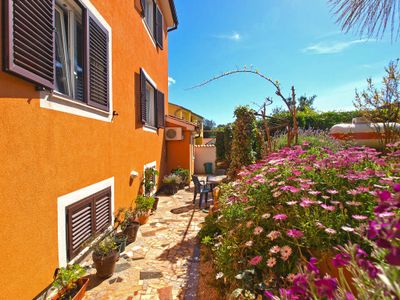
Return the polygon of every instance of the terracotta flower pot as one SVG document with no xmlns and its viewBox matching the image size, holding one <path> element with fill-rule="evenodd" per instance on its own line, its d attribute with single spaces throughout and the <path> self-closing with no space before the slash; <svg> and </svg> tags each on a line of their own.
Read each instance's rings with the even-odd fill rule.
<svg viewBox="0 0 400 300">
<path fill-rule="evenodd" d="M 127 237 L 127 242 L 130 243 L 135 242 L 136 240 L 138 229 L 139 231 L 140 223 L 138 222 L 132 222 L 125 228 L 123 232 Z"/>
<path fill-rule="evenodd" d="M 119 257 L 119 255 L 118 251 L 114 251 L 109 254 L 110 255 L 104 256 L 97 256 L 94 252 L 92 256 L 93 260 L 96 270 L 97 271 L 96 276 L 102 279 L 105 279 L 110 277 L 114 274 L 115 270 L 115 266 L 117 261 Z"/>
<path fill-rule="evenodd" d="M 138 220 L 141 226 L 142 225 L 143 225 L 147 223 L 149 218 L 150 214 L 151 211 L 146 212 L 148 213 L 140 214 L 142 215 L 138 216 Z"/>
<path fill-rule="evenodd" d="M 89 278 L 85 277 L 84 278 L 80 278 L 77 282 L 77 288 L 71 291 L 67 291 L 64 289 L 60 291 L 54 296 L 53 295 L 52 300 L 64 299 L 61 296 L 66 295 L 66 299 L 64 296 L 65 299 L 79 300 L 83 299 L 84 296 L 89 282 Z M 73 298 L 68 298 L 71 297 Z"/>
</svg>

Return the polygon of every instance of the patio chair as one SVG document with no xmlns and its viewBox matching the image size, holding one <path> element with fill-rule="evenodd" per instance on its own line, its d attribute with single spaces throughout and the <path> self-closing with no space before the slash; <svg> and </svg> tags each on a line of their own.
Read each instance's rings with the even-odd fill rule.
<svg viewBox="0 0 400 300">
<path fill-rule="evenodd" d="M 192 180 L 194 184 L 194 194 L 193 203 L 195 203 L 198 192 L 200 195 L 199 207 L 201 208 L 202 201 L 203 199 L 203 195 L 205 195 L 205 202 L 207 207 L 208 195 L 208 193 L 211 192 L 211 189 L 209 185 L 203 180 L 199 180 L 198 176 L 194 175 L 192 175 Z"/>
</svg>

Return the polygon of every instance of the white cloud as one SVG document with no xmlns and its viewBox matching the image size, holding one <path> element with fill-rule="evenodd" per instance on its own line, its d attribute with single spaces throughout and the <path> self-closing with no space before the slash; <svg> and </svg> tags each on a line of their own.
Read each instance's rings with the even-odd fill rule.
<svg viewBox="0 0 400 300">
<path fill-rule="evenodd" d="M 345 42 L 322 42 L 311 45 L 303 49 L 302 51 L 306 53 L 319 54 L 329 54 L 338 53 L 343 51 L 353 46 L 361 43 L 365 43 L 373 41 L 374 40 L 368 39 L 362 39 L 358 40 L 354 40 Z"/>
<path fill-rule="evenodd" d="M 176 80 L 174 78 L 170 77 L 168 77 L 168 86 L 172 85 L 176 83 Z"/>
<path fill-rule="evenodd" d="M 235 41 L 240 41 L 242 37 L 239 33 L 235 32 L 232 32 L 234 33 L 227 35 L 229 34 L 214 35 L 215 38 L 222 39 L 230 40 Z"/>
</svg>

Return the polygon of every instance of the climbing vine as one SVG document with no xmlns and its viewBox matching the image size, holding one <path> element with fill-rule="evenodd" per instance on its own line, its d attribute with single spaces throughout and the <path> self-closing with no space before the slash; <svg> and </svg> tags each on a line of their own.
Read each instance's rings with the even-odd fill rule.
<svg viewBox="0 0 400 300">
<path fill-rule="evenodd" d="M 256 138 L 256 121 L 255 112 L 247 106 L 240 106 L 235 109 L 234 116 L 235 114 L 236 119 L 233 125 L 233 137 L 231 151 L 231 161 L 228 173 L 230 177 L 234 177 L 239 169 L 243 166 L 250 164 L 255 161 L 255 153 L 253 149 L 254 142 Z"/>
</svg>

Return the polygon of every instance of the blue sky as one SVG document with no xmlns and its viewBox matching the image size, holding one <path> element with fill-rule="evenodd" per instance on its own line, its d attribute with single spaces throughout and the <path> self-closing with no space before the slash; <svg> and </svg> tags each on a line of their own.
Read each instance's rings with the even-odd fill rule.
<svg viewBox="0 0 400 300">
<path fill-rule="evenodd" d="M 240 67 L 253 65 L 261 72 L 281 82 L 283 92 L 289 94 L 291 85 L 295 86 L 298 95 L 318 95 L 314 106 L 319 110 L 351 110 L 355 87 L 361 89 L 365 86 L 365 79 L 369 77 L 379 81 L 384 73 L 384 67 L 392 60 L 400 57 L 400 41 L 391 43 L 390 38 L 385 36 L 382 40 L 364 39 L 353 33 L 342 33 L 332 14 L 326 0 L 205 0 L 199 1 L 175 0 L 180 24 L 178 30 L 169 34 L 169 101 L 182 105 L 207 118 L 214 120 L 218 125 L 233 121 L 234 107 L 244 104 L 261 103 L 266 96 L 274 96 L 274 89 L 268 84 L 255 76 L 240 74 L 219 80 L 199 89 L 186 90 L 190 87 L 220 73 Z M 282 102 L 275 96 L 273 106 L 282 106 Z"/>
</svg>

